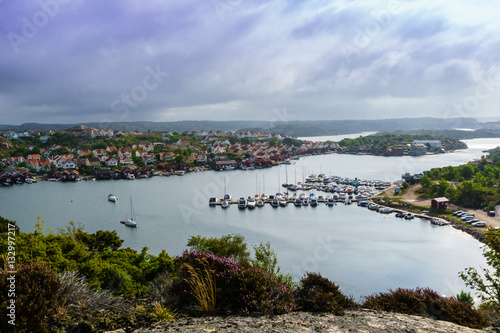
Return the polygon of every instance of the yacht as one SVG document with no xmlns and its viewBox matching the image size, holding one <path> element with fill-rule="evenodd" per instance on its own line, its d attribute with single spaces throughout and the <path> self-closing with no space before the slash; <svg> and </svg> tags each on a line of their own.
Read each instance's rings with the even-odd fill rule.
<svg viewBox="0 0 500 333">
<path fill-rule="evenodd" d="M 247 206 L 247 200 L 243 197 L 239 199 L 238 204 L 238 208 L 241 209 L 245 209 Z"/>
<path fill-rule="evenodd" d="M 249 197 L 247 201 L 247 206 L 250 210 L 251 209 L 255 208 L 256 204 L 256 202 L 254 198 L 250 197 Z"/>
</svg>

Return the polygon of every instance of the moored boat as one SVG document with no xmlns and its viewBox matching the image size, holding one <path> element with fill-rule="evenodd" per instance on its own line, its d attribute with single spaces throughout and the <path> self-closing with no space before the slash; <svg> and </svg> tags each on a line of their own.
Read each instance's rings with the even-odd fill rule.
<svg viewBox="0 0 500 333">
<path fill-rule="evenodd" d="M 115 202 L 117 202 L 118 198 L 118 197 L 112 194 L 109 194 L 108 197 L 108 201 Z"/>
</svg>

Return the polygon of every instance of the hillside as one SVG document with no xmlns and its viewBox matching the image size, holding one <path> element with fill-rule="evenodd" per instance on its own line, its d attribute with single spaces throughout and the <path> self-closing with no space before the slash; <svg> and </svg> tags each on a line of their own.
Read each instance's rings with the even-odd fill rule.
<svg viewBox="0 0 500 333">
<path fill-rule="evenodd" d="M 142 131 L 173 131 L 182 132 L 186 131 L 213 130 L 235 131 L 244 130 L 264 131 L 272 133 L 277 133 L 295 136 L 312 136 L 346 134 L 370 131 L 377 132 L 381 131 L 410 130 L 442 130 L 456 128 L 482 128 L 483 123 L 471 118 L 435 118 L 423 117 L 421 118 L 404 118 L 369 120 L 322 120 L 300 121 L 270 121 L 258 120 L 236 121 L 192 121 L 158 122 L 141 121 L 135 122 L 125 122 L 62 124 L 51 124 L 27 123 L 20 125 L 0 125 L 0 130 L 42 130 L 46 129 L 61 130 L 76 126 L 83 126 L 101 129 L 109 129 L 127 131 L 137 130 Z M 494 123 L 488 123 L 489 128 L 494 128 Z"/>
<path fill-rule="evenodd" d="M 13 147 L 10 141 L 5 138 L 0 136 L 0 155 L 1 155 L 6 152 L 12 149 Z"/>
</svg>

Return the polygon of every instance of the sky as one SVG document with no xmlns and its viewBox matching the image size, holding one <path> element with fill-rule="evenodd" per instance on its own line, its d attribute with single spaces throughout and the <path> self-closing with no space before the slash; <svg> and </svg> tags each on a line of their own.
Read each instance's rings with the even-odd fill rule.
<svg viewBox="0 0 500 333">
<path fill-rule="evenodd" d="M 350 0 L 329 1 L 263 0 L 38 0 L 0 0 L 0 123 L 16 125 L 28 122 L 61 123 L 128 121 L 229 120 L 273 120 L 277 121 L 393 118 L 429 116 L 442 118 L 455 117 L 491 118 L 500 116 L 500 36 L 500 1 L 432 0 L 406 1 Z"/>
</svg>

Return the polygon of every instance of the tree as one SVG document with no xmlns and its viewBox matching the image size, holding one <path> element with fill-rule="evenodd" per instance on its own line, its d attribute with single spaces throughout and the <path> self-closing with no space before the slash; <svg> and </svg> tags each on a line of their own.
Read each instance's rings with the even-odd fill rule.
<svg viewBox="0 0 500 333">
<path fill-rule="evenodd" d="M 219 257 L 227 257 L 240 262 L 250 260 L 250 254 L 247 250 L 247 245 L 244 241 L 244 236 L 237 234 L 230 234 L 228 235 L 224 235 L 219 238 L 211 237 L 204 237 L 200 235 L 196 236 L 191 236 L 188 241 L 187 246 L 190 247 L 194 250 L 211 253 Z"/>
<path fill-rule="evenodd" d="M 485 233 L 485 239 L 486 245 L 483 250 L 483 255 L 486 259 L 488 266 L 491 267 L 492 271 L 487 268 L 481 268 L 482 274 L 475 268 L 470 267 L 459 273 L 460 277 L 464 280 L 466 285 L 472 289 L 477 291 L 476 295 L 488 306 L 495 307 L 500 306 L 500 230 L 489 229 Z"/>
<path fill-rule="evenodd" d="M 423 188 L 429 188 L 431 186 L 432 182 L 430 178 L 426 175 L 425 175 L 420 178 L 420 183 Z"/>
<path fill-rule="evenodd" d="M 272 146 L 276 146 L 279 140 L 278 139 L 278 138 L 273 136 L 269 141 L 269 145 Z"/>
</svg>

